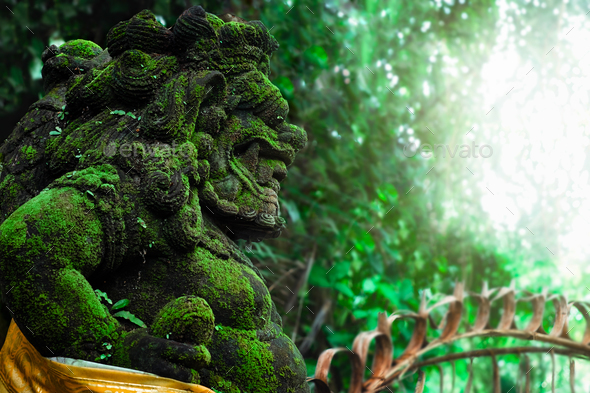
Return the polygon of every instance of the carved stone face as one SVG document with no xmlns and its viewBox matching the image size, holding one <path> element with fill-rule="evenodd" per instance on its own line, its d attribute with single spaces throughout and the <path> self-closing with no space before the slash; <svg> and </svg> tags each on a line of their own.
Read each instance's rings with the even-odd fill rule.
<svg viewBox="0 0 590 393">
<path fill-rule="evenodd" d="M 208 215 L 230 238 L 254 241 L 279 236 L 286 223 L 280 216 L 278 196 L 281 182 L 287 175 L 287 167 L 292 164 L 296 154 L 306 143 L 307 137 L 303 129 L 285 122 L 289 106 L 277 87 L 268 80 L 270 56 L 279 45 L 260 22 L 225 22 L 194 6 L 181 15 L 171 32 L 160 25 L 150 13 L 143 12 L 113 28 L 108 35 L 108 53 L 97 50 L 88 55 L 89 60 L 77 61 L 78 51 L 66 58 L 48 51 L 43 79 L 49 84 L 71 77 L 68 70 L 74 64 L 86 74 L 73 77 L 66 98 L 70 116 L 86 117 L 85 113 L 110 113 L 110 117 L 96 117 L 90 126 L 106 135 L 104 124 L 111 121 L 113 113 L 125 114 L 131 108 L 137 108 L 133 119 L 122 117 L 118 124 L 110 124 L 108 143 L 119 143 L 123 140 L 148 145 L 159 143 L 180 145 L 189 141 L 198 146 L 199 181 L 191 185 L 198 190 L 202 214 Z M 64 173 L 74 169 L 76 163 L 65 163 L 63 157 L 72 160 L 69 153 L 55 154 L 49 166 L 56 173 Z M 171 185 L 176 185 L 178 166 L 162 164 L 170 169 L 153 167 L 149 170 L 169 173 Z M 69 150 L 64 148 L 68 141 L 54 142 L 54 149 Z M 129 161 L 117 162 L 122 168 L 130 167 Z M 144 40 L 144 34 L 154 35 L 154 39 Z M 103 142 L 99 141 L 91 148 L 99 149 Z M 162 187 L 169 182 L 162 177 Z M 170 51 L 176 55 L 163 54 Z"/>
<path fill-rule="evenodd" d="M 270 90 L 272 96 L 266 101 L 267 111 L 256 114 L 244 109 L 235 109 L 229 113 L 225 126 L 216 137 L 213 150 L 208 160 L 210 165 L 210 175 L 209 179 L 218 198 L 224 202 L 226 215 L 213 217 L 222 223 L 221 227 L 227 226 L 227 235 L 233 238 L 243 238 L 253 241 L 258 241 L 268 237 L 277 237 L 286 222 L 279 215 L 279 200 L 280 184 L 287 176 L 287 169 L 292 163 L 297 152 L 306 143 L 306 134 L 303 129 L 283 122 L 289 108 L 276 87 L 272 86 L 266 77 L 260 73 L 254 76 L 263 82 L 263 87 Z M 229 90 L 233 91 L 231 83 Z M 270 118 L 267 113 L 273 113 Z"/>
</svg>

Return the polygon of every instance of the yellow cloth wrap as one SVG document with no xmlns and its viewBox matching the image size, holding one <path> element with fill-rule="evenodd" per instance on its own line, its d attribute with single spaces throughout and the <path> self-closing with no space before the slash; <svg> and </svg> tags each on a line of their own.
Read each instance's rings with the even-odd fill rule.
<svg viewBox="0 0 590 393">
<path fill-rule="evenodd" d="M 103 393 L 174 393 L 178 392 L 215 393 L 211 390 L 199 385 L 184 383 L 171 379 L 151 375 L 115 370 L 101 369 L 68 365 L 56 362 L 44 357 L 29 343 L 12 319 L 4 345 L 0 351 L 0 393 L 80 393 L 84 392 Z"/>
</svg>

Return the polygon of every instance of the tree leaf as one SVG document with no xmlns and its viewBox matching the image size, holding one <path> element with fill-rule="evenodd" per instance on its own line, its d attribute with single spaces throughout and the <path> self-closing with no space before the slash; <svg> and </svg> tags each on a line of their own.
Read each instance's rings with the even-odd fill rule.
<svg viewBox="0 0 590 393">
<path fill-rule="evenodd" d="M 147 226 L 144 220 L 139 217 L 137 217 L 137 221 L 144 229 L 148 227 Z"/>
<path fill-rule="evenodd" d="M 128 299 L 122 299 L 117 302 L 112 306 L 111 311 L 118 310 L 123 308 L 127 306 L 130 302 Z"/>
<path fill-rule="evenodd" d="M 355 296 L 352 290 L 345 284 L 341 282 L 334 284 L 334 288 L 349 297 L 353 297 Z"/>
<path fill-rule="evenodd" d="M 135 324 L 143 328 L 147 328 L 147 325 L 133 314 L 132 314 L 128 311 L 120 311 L 112 315 L 115 317 L 122 318 L 126 319 Z"/>
<path fill-rule="evenodd" d="M 100 289 L 95 289 L 95 292 L 99 299 L 102 298 L 106 301 L 108 302 L 106 303 L 112 304 L 112 302 L 108 297 L 106 293 L 99 290 Z"/>
<path fill-rule="evenodd" d="M 294 86 L 290 79 L 284 76 L 280 76 L 275 80 L 273 82 L 279 89 L 284 97 L 286 98 L 284 99 L 290 100 L 294 98 Z"/>
<path fill-rule="evenodd" d="M 326 52 L 322 46 L 314 45 L 308 49 L 305 53 L 307 58 L 309 62 L 314 63 L 321 68 L 327 68 L 328 64 L 328 56 Z"/>
</svg>

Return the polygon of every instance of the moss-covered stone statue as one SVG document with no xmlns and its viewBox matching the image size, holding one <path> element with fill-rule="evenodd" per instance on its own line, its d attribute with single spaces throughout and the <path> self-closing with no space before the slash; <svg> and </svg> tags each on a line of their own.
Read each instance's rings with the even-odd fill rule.
<svg viewBox="0 0 590 393">
<path fill-rule="evenodd" d="M 32 106 L 0 149 L 0 282 L 5 308 L 26 337 L 42 355 L 81 359 L 149 372 L 186 382 L 198 383 L 225 392 L 308 392 L 305 364 L 298 350 L 282 331 L 281 321 L 260 273 L 234 242 L 238 239 L 256 241 L 279 236 L 286 222 L 279 215 L 278 193 L 288 167 L 306 142 L 306 131 L 285 121 L 289 107 L 277 88 L 269 82 L 269 58 L 279 45 L 260 21 L 247 22 L 230 14 L 220 17 L 207 13 L 200 7 L 191 7 L 180 16 L 173 27 L 165 29 L 147 9 L 110 29 L 106 50 L 91 42 L 76 39 L 43 52 L 43 81 L 47 95 Z M 113 302 L 127 299 L 126 313 L 115 314 L 103 300 L 108 296 Z M 136 326 L 137 318 L 148 327 Z"/>
</svg>

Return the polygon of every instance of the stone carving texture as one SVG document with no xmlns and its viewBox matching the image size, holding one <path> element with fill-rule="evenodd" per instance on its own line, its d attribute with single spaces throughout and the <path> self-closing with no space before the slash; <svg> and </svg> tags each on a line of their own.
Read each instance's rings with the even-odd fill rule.
<svg viewBox="0 0 590 393">
<path fill-rule="evenodd" d="M 170 29 L 163 27 L 147 9 L 110 29 L 106 51 L 90 41 L 76 40 L 48 48 L 43 54 L 43 82 L 47 95 L 32 106 L 0 149 L 0 281 L 4 301 L 24 334 L 43 356 L 64 356 L 142 370 L 187 382 L 198 383 L 225 392 L 307 392 L 304 361 L 293 343 L 282 331 L 282 323 L 261 275 L 235 243 L 237 239 L 256 241 L 279 236 L 286 223 L 279 215 L 278 187 L 297 153 L 306 143 L 306 131 L 285 121 L 289 107 L 277 88 L 269 82 L 269 58 L 279 45 L 260 21 L 247 22 L 231 15 L 217 17 L 196 6 L 185 11 Z M 144 322 L 148 328 L 140 328 L 126 319 L 116 318 L 94 290 L 104 291 L 112 300 L 130 299 L 126 309 Z"/>
</svg>

